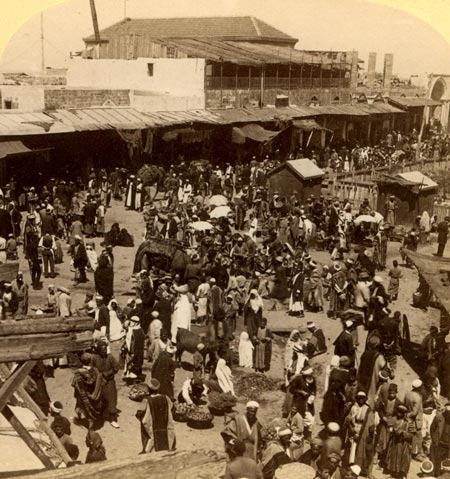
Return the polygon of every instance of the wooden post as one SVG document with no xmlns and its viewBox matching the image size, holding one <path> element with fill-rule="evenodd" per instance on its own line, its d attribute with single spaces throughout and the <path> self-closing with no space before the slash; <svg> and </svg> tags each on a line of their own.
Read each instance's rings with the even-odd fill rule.
<svg viewBox="0 0 450 479">
<path fill-rule="evenodd" d="M 25 404 L 37 417 L 44 431 L 59 453 L 63 461 L 67 464 L 72 460 L 59 439 L 49 425 L 46 417 L 40 408 L 35 402 L 22 385 L 19 385 L 16 392 L 20 398 Z M 0 364 L 0 373 L 6 377 L 10 372 L 6 364 Z"/>
<path fill-rule="evenodd" d="M 222 108 L 223 104 L 223 61 L 221 61 L 220 66 L 220 105 Z"/>
<path fill-rule="evenodd" d="M 4 406 L 2 413 L 7 420 L 15 430 L 17 433 L 24 441 L 47 469 L 55 469 L 54 465 L 50 458 L 45 454 L 26 428 L 20 422 L 8 406 Z"/>
<path fill-rule="evenodd" d="M 0 389 L 0 413 L 6 406 L 10 398 L 21 384 L 26 378 L 36 363 L 36 361 L 27 361 L 22 364 L 18 366 L 15 370 L 6 377 L 5 381 Z"/>
</svg>

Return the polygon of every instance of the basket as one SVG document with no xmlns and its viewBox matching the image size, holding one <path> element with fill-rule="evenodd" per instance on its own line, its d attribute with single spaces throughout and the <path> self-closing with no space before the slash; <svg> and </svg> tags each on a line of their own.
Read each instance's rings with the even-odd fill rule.
<svg viewBox="0 0 450 479">
<path fill-rule="evenodd" d="M 203 418 L 200 418 L 196 417 L 192 414 L 188 413 L 186 416 L 188 428 L 189 427 L 193 429 L 208 429 L 213 427 L 213 417 L 211 414 L 203 413 Z M 199 412 L 195 413 L 193 414 L 199 414 L 197 413 Z"/>
<path fill-rule="evenodd" d="M 221 409 L 215 408 L 211 406 L 208 406 L 208 408 L 210 412 L 213 416 L 216 416 L 221 417 L 227 415 L 225 414 L 230 414 L 233 410 L 232 406 L 224 409 Z"/>
<path fill-rule="evenodd" d="M 193 429 L 203 430 L 205 429 L 209 429 L 213 427 L 213 419 L 206 420 L 202 421 L 198 420 L 194 420 L 189 418 L 187 418 L 187 426 Z"/>
</svg>

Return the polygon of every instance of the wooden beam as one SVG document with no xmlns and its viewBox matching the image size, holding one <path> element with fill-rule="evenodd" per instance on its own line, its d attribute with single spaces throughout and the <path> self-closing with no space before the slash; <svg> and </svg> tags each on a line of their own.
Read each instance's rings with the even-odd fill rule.
<svg viewBox="0 0 450 479">
<path fill-rule="evenodd" d="M 8 406 L 4 406 L 2 413 L 7 420 L 15 430 L 17 433 L 24 441 L 47 469 L 55 469 L 55 466 L 51 460 L 40 447 L 30 433 L 21 423 Z"/>
<path fill-rule="evenodd" d="M 39 421 L 42 428 L 49 438 L 57 450 L 65 464 L 71 461 L 71 459 L 65 448 L 50 426 L 46 417 L 40 408 L 35 402 L 22 385 L 18 385 L 17 394 L 29 410 L 30 410 L 35 414 Z M 10 372 L 6 364 L 0 364 L 0 373 L 6 376 L 11 373 Z"/>
<path fill-rule="evenodd" d="M 51 333 L 28 335 L 17 335 L 2 337 L 0 335 L 0 362 L 11 362 L 24 361 L 32 359 L 40 359 L 51 358 L 61 356 L 74 351 L 83 351 L 90 348 L 92 344 L 92 331 L 85 331 L 83 332 Z"/>
<path fill-rule="evenodd" d="M 60 333 L 67 332 L 74 332 L 93 331 L 94 327 L 94 322 L 92 318 L 88 317 L 82 317 L 78 318 L 74 317 L 67 318 L 57 317 L 49 317 L 51 318 L 33 319 L 25 319 L 21 321 L 8 320 L 0 322 L 0 337 L 11 336 L 15 335 L 28 334 Z"/>
<path fill-rule="evenodd" d="M 12 373 L 10 372 L 6 378 L 3 384 L 0 388 L 0 413 L 4 409 L 11 397 L 15 392 L 28 375 L 37 362 L 35 361 L 28 361 L 18 366 Z"/>
</svg>

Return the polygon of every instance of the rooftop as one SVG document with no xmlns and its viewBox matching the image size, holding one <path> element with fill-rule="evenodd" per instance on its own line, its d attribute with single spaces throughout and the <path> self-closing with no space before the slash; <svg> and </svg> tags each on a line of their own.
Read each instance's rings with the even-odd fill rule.
<svg viewBox="0 0 450 479">
<path fill-rule="evenodd" d="M 286 166 L 294 172 L 299 177 L 304 180 L 308 180 L 318 178 L 324 176 L 324 171 L 320 168 L 308 158 L 301 158 L 303 159 L 289 160 L 278 166 L 269 173 L 272 174 L 278 171 Z"/>
<path fill-rule="evenodd" d="M 292 46 L 299 40 L 254 17 L 250 16 L 237 17 L 187 17 L 183 18 L 137 19 L 127 18 L 100 31 L 101 40 L 105 41 L 114 36 L 135 34 L 136 35 L 148 35 L 153 38 L 170 38 L 174 39 L 191 38 L 212 38 L 226 40 L 236 40 L 271 41 L 283 42 Z M 91 35 L 83 40 L 88 43 L 95 42 L 95 36 Z"/>
</svg>

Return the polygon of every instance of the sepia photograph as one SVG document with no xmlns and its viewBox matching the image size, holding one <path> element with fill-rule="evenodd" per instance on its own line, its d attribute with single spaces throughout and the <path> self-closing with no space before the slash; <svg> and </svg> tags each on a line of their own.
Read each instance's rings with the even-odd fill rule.
<svg viewBox="0 0 450 479">
<path fill-rule="evenodd" d="M 450 479 L 450 51 L 450 0 L 213 0 L 3 0 L 0 53 L 0 479 Z"/>
</svg>

